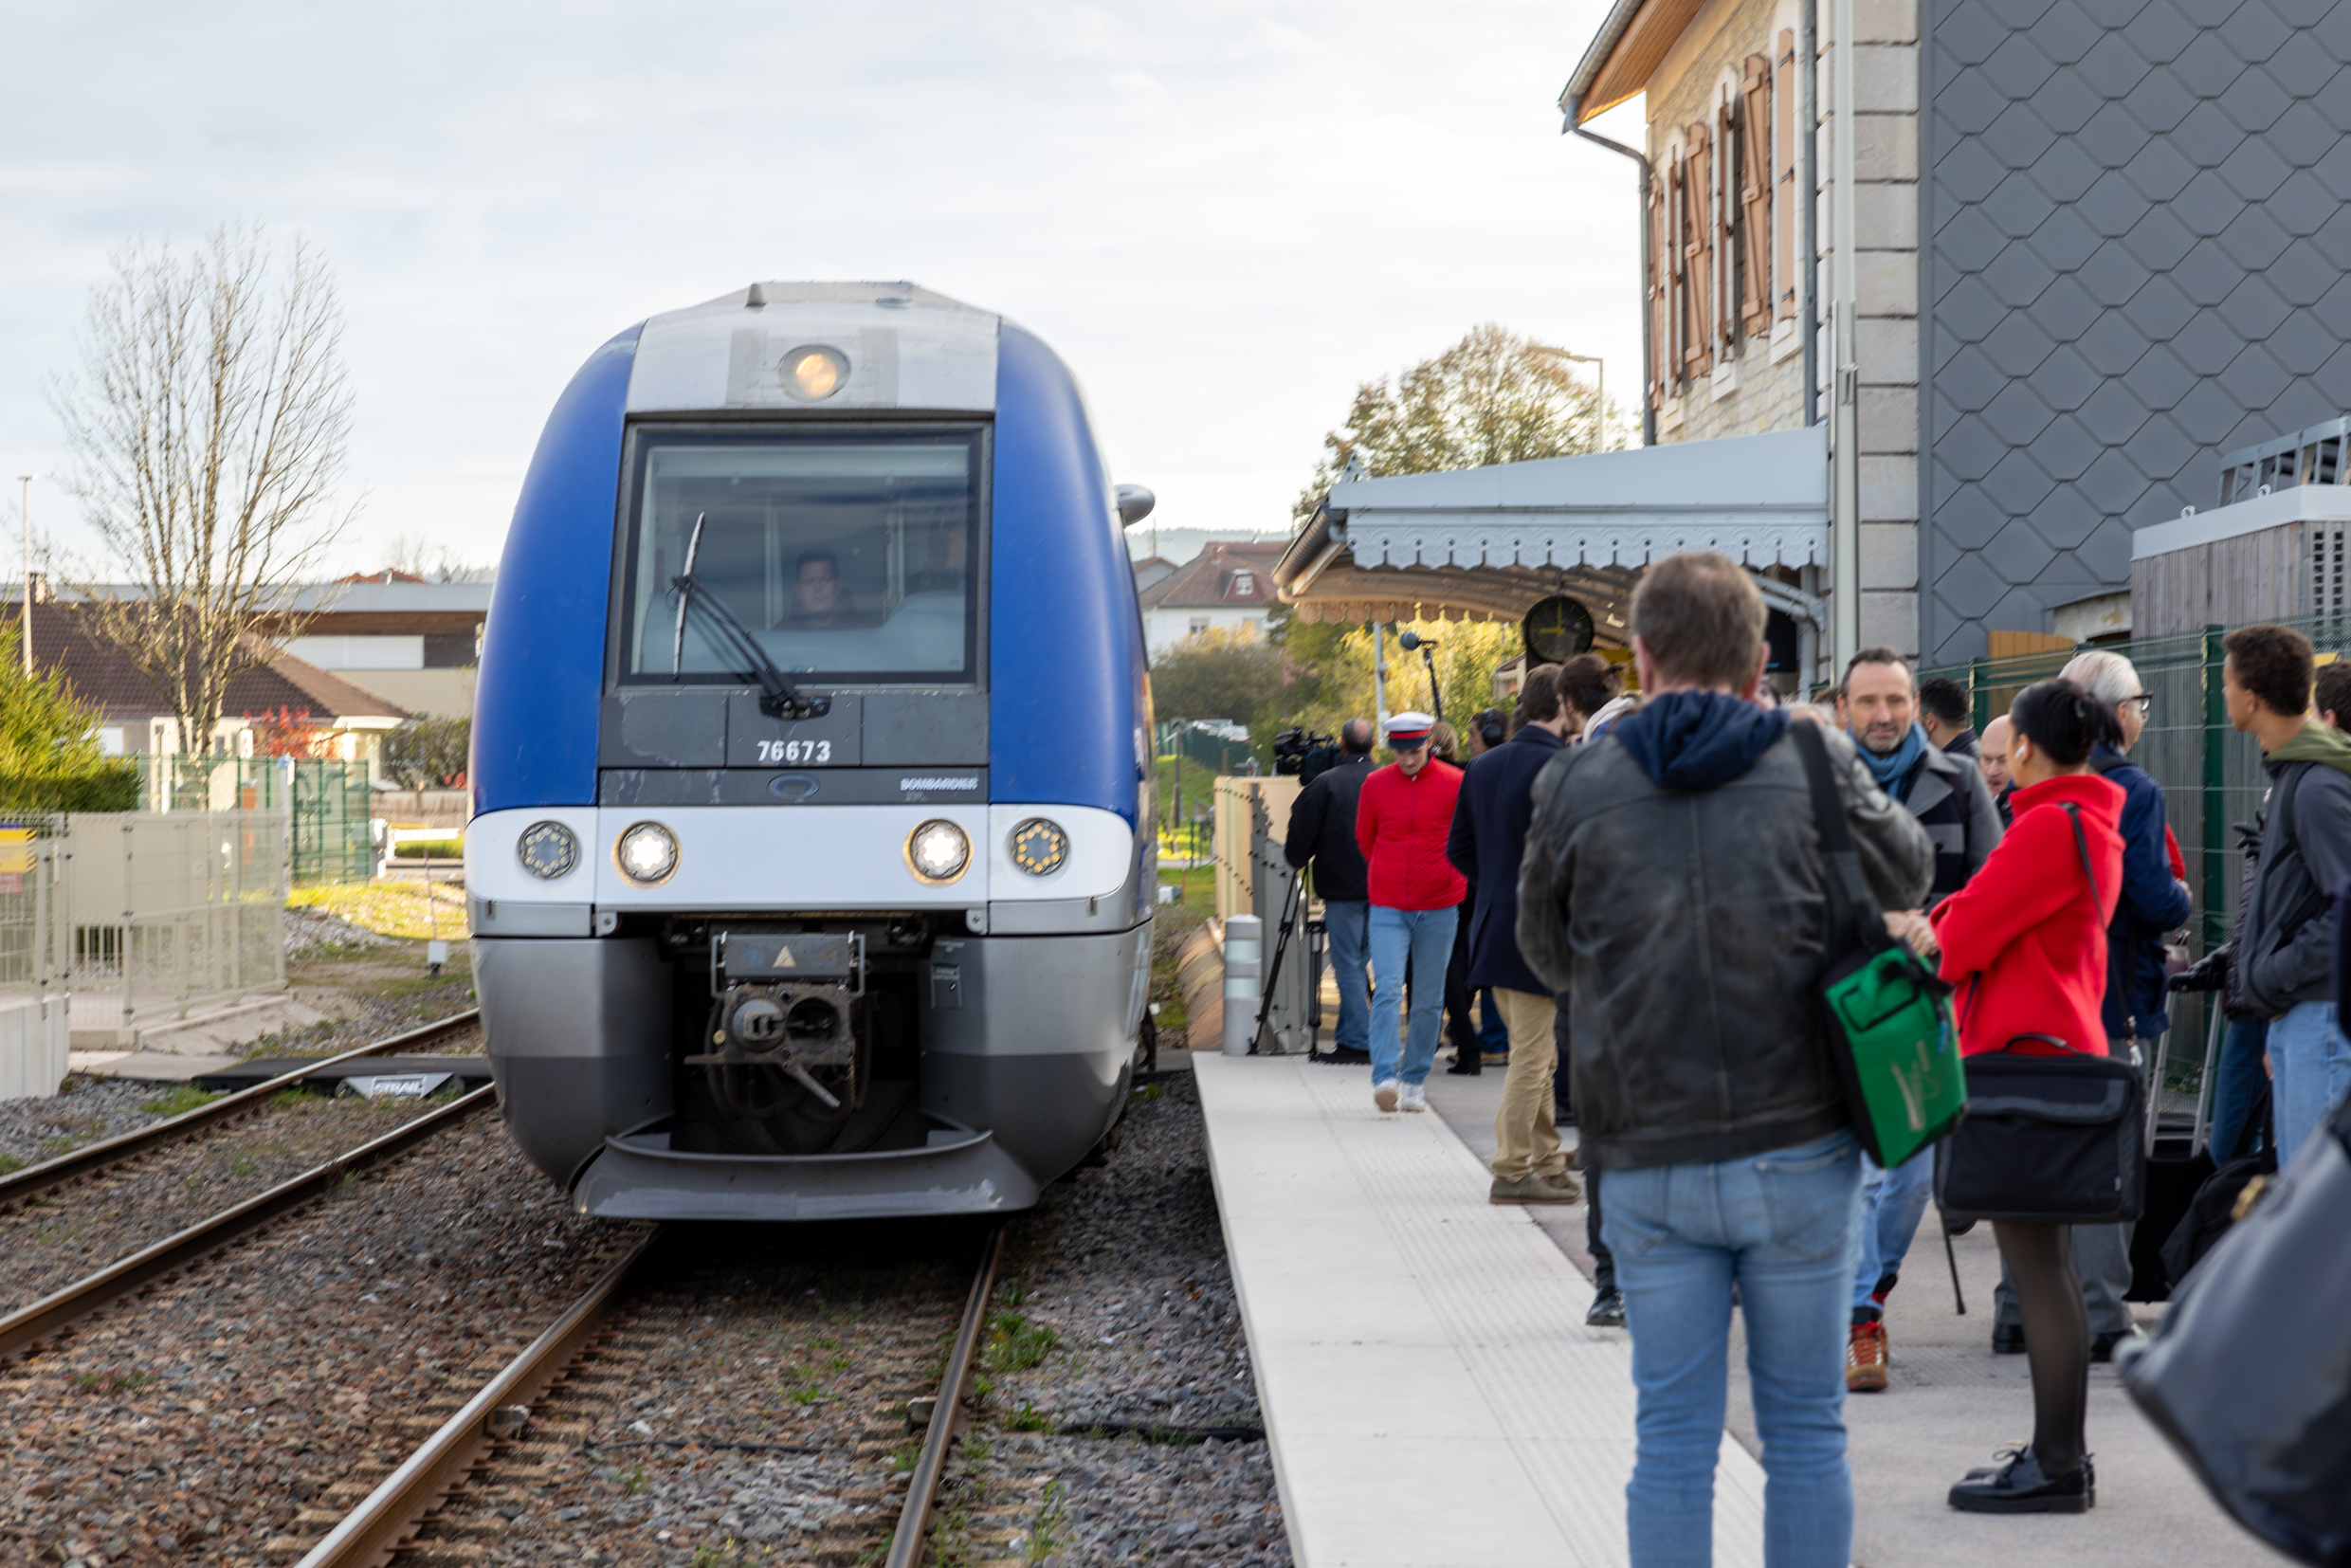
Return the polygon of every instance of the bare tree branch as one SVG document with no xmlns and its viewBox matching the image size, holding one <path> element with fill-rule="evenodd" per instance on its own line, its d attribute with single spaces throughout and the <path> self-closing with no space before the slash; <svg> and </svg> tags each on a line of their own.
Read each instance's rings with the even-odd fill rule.
<svg viewBox="0 0 2351 1568">
<path fill-rule="evenodd" d="M 65 486 L 136 592 L 126 598 L 100 597 L 96 627 L 146 674 L 178 722 L 183 750 L 208 750 L 235 677 L 268 663 L 307 619 L 294 609 L 293 588 L 314 575 L 356 515 L 356 504 L 336 509 L 354 403 L 339 354 L 342 320 L 332 277 L 319 253 L 298 235 L 281 259 L 265 246 L 258 228 L 224 225 L 191 256 L 133 241 L 113 257 L 114 277 L 93 291 L 80 344 L 80 368 L 49 388 L 71 458 Z"/>
</svg>

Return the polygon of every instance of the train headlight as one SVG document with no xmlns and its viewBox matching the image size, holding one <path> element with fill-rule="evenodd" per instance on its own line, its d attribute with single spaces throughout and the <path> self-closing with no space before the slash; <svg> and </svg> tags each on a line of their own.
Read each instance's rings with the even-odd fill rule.
<svg viewBox="0 0 2351 1568">
<path fill-rule="evenodd" d="M 909 866 L 920 879 L 932 884 L 949 884 L 960 877 L 970 863 L 970 842 L 963 830 L 950 820 L 933 819 L 920 824 L 910 835 L 905 848 Z"/>
<path fill-rule="evenodd" d="M 845 356 L 835 349 L 819 345 L 803 345 L 788 352 L 782 360 L 781 374 L 785 391 L 791 395 L 804 401 L 821 401 L 834 394 L 847 379 L 848 365 Z"/>
<path fill-rule="evenodd" d="M 1065 830 L 1057 824 L 1043 818 L 1032 818 L 1019 824 L 1012 831 L 1010 841 L 1011 858 L 1020 869 L 1033 876 L 1045 877 L 1060 869 L 1067 862 L 1069 840 Z"/>
<path fill-rule="evenodd" d="M 679 847 L 673 834 L 664 826 L 651 822 L 639 822 L 623 830 L 614 849 L 617 867 L 626 878 L 639 885 L 651 886 L 665 882 L 674 873 L 679 862 Z"/>
<path fill-rule="evenodd" d="M 567 875 L 577 865 L 579 845 L 575 833 L 560 822 L 543 821 L 527 828 L 518 841 L 517 852 L 522 866 L 531 874 L 543 880 L 553 881 Z"/>
</svg>

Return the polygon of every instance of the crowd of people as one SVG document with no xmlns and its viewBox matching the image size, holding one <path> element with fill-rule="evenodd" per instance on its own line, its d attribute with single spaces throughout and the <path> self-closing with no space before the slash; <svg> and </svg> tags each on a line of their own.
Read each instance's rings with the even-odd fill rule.
<svg viewBox="0 0 2351 1568">
<path fill-rule="evenodd" d="M 1755 1413 L 1767 1477 L 1766 1559 L 1780 1567 L 1848 1562 L 1853 1513 L 1842 1401 L 1897 1386 L 1885 1313 L 1934 1192 L 1935 1145 L 1882 1169 L 1862 1151 L 1820 1000 L 1832 874 L 1796 725 L 1816 725 L 1861 876 L 1888 934 L 1950 985 L 1958 1050 L 2094 1056 L 2129 1064 L 2156 1094 L 2172 991 L 2213 991 L 2229 1018 L 2213 1085 L 2212 1149 L 2219 1161 L 2267 1147 L 2287 1163 L 2351 1087 L 2351 1050 L 2334 1004 L 2335 892 L 2351 870 L 2351 667 L 2316 668 L 2311 644 L 2287 627 L 2248 626 L 2225 638 L 2228 720 L 2260 745 L 2269 785 L 2258 821 L 2240 827 L 2247 866 L 2233 939 L 2188 968 L 2176 940 L 2194 905 L 2160 785 L 2132 760 L 2155 702 L 2123 653 L 2085 651 L 1976 732 L 1968 688 L 1917 675 L 1895 649 L 1861 649 L 1824 703 L 1786 702 L 1767 681 L 1763 603 L 1748 573 L 1722 555 L 1688 552 L 1650 564 L 1631 603 L 1632 694 L 1618 690 L 1620 667 L 1591 654 L 1527 672 L 1512 713 L 1479 713 L 1461 757 L 1452 730 L 1415 711 L 1343 727 L 1343 760 L 1301 793 L 1285 847 L 1325 902 L 1340 1059 L 1368 1065 L 1376 1114 L 1421 1112 L 1444 1031 L 1461 1074 L 1504 1068 L 1488 1201 L 1511 1205 L 1585 1204 L 1596 1285 L 1591 1322 L 1629 1328 L 1638 1401 L 1636 1466 L 1627 1497 L 1632 1561 L 1641 1568 L 1707 1561 L 1733 1304 L 1744 1314 Z M 1991 1348 L 2026 1357 L 2034 1396 L 2032 1441 L 1951 1485 L 1950 1505 L 1980 1512 L 2086 1512 L 2096 1499 L 2085 1418 L 2088 1370 L 2132 1339 L 2130 1225 L 1993 1219 L 2001 1262 Z"/>
</svg>

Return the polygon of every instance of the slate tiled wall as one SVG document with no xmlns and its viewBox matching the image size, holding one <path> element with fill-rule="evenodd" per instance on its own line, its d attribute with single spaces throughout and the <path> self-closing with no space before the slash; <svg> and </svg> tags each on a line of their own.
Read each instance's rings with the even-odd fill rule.
<svg viewBox="0 0 2351 1568">
<path fill-rule="evenodd" d="M 1932 455 L 1921 471 L 1921 651 L 1931 662 L 1981 655 L 1987 629 L 2047 629 L 2049 607 L 2128 585 L 2131 529 L 2213 504 L 2219 451 L 2351 411 L 2351 7 L 2320 0 L 1923 0 L 1922 336 L 1922 428 Z"/>
</svg>

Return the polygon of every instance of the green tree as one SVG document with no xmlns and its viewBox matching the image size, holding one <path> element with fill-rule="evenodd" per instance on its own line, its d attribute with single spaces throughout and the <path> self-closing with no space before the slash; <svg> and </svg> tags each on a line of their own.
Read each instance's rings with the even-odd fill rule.
<svg viewBox="0 0 2351 1568">
<path fill-rule="evenodd" d="M 1410 629 L 1437 642 L 1432 656 L 1446 720 L 1462 732 L 1470 715 L 1489 705 L 1508 711 L 1514 703 L 1494 700 L 1491 684 L 1496 668 L 1522 651 L 1518 627 L 1505 623 L 1439 622 L 1396 623 L 1385 639 L 1388 663 L 1387 701 L 1390 711 L 1431 710 L 1428 667 L 1418 653 L 1405 654 L 1393 632 Z M 1286 651 L 1293 664 L 1313 667 L 1312 693 L 1292 707 L 1290 722 L 1333 735 L 1348 717 L 1373 718 L 1372 635 L 1363 625 L 1294 624 L 1287 633 Z"/>
<path fill-rule="evenodd" d="M 1154 711 L 1160 720 L 1225 720 L 1248 726 L 1251 750 L 1263 767 L 1270 768 L 1270 740 L 1286 709 L 1286 663 L 1281 647 L 1252 630 L 1211 628 L 1185 638 L 1154 660 L 1151 675 Z"/>
<path fill-rule="evenodd" d="M 77 700 L 60 668 L 27 678 L 22 671 L 15 629 L 0 629 L 0 808 L 11 811 L 127 811 L 137 808 L 140 785 L 136 765 L 127 759 L 105 757 L 97 734 L 100 711 Z"/>
<path fill-rule="evenodd" d="M 404 789 L 460 788 L 465 784 L 470 740 L 470 719 L 458 717 L 413 719 L 399 725 L 387 735 L 382 750 L 382 762 L 388 775 Z"/>
<path fill-rule="evenodd" d="M 1623 444 L 1611 433 L 1617 422 L 1614 408 L 1603 409 L 1595 388 L 1572 374 L 1570 363 L 1496 324 L 1479 325 L 1448 350 L 1403 372 L 1393 385 L 1385 377 L 1359 386 L 1342 427 L 1328 432 L 1313 478 L 1293 507 L 1295 521 L 1304 522 L 1353 459 L 1359 460 L 1364 477 L 1433 472 L 1591 452 Z"/>
</svg>

